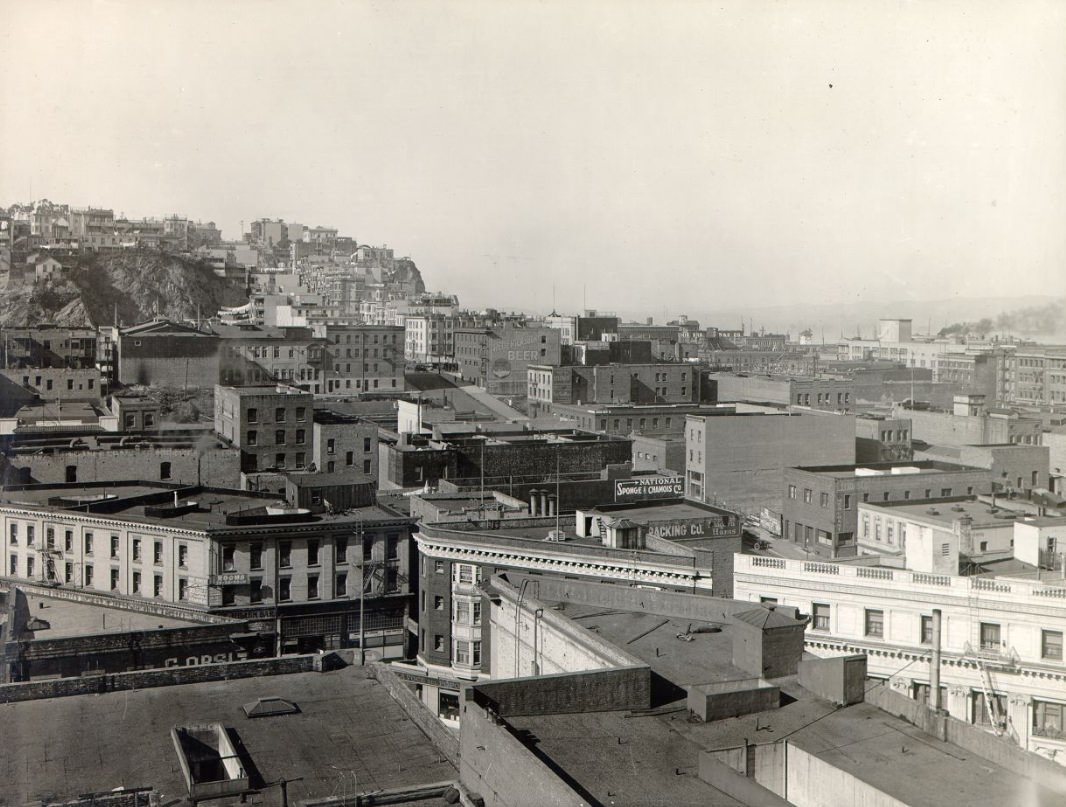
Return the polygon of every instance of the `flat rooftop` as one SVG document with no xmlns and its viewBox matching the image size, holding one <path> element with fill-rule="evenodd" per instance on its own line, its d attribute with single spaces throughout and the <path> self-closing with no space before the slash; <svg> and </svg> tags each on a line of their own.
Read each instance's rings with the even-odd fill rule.
<svg viewBox="0 0 1066 807">
<path fill-rule="evenodd" d="M 723 611 L 719 620 L 705 621 L 667 617 L 643 612 L 624 611 L 589 605 L 543 601 L 554 606 L 573 622 L 648 664 L 656 673 L 677 686 L 750 679 L 753 675 L 732 665 L 732 618 Z M 679 639 L 678 635 L 687 635 L 690 640 Z M 715 600 L 708 599 L 709 610 Z M 752 604 L 753 609 L 759 608 L 759 604 Z"/>
<path fill-rule="evenodd" d="M 789 742 L 888 793 L 911 807 L 942 807 L 946 793 L 958 804 L 986 804 L 1044 807 L 1061 804 L 1062 797 L 965 750 L 927 735 L 903 720 L 868 703 L 842 708 L 817 698 L 797 684 L 795 676 L 773 680 L 783 691 L 781 708 L 709 723 L 690 721 L 682 689 L 647 713 L 623 711 L 507 717 L 508 722 L 525 742 L 599 804 L 663 807 L 706 805 L 733 807 L 743 804 L 697 778 L 700 751 L 734 748 L 749 743 L 766 744 L 787 738 Z M 567 603 L 561 611 L 571 620 L 649 664 L 653 671 L 678 686 L 751 678 L 750 674 L 732 667 L 728 616 L 720 623 L 693 623 L 642 612 L 635 613 Z M 697 632 L 700 627 L 722 624 L 721 633 Z M 693 642 L 676 638 L 691 627 Z"/>
<path fill-rule="evenodd" d="M 600 506 L 589 511 L 603 514 L 615 518 L 625 518 L 640 522 L 648 522 L 702 518 L 719 515 L 726 516 L 736 516 L 732 512 L 687 501 L 677 501 L 670 503 L 641 505 L 635 504 L 627 506 L 622 504 Z"/>
<path fill-rule="evenodd" d="M 252 495 L 236 490 L 212 488 L 192 488 L 178 489 L 178 504 L 197 502 L 198 508 L 173 517 L 164 517 L 146 514 L 146 507 L 173 506 L 173 488 L 159 485 L 120 482 L 96 485 L 44 485 L 0 490 L 0 506 L 18 506 L 45 509 L 54 512 L 79 512 L 83 510 L 74 503 L 80 499 L 88 505 L 112 502 L 107 510 L 92 510 L 93 516 L 103 519 L 128 520 L 132 518 L 144 523 L 193 529 L 221 529 L 242 526 L 226 523 L 229 515 L 252 515 L 258 510 L 263 511 L 264 520 L 258 526 L 274 526 L 282 523 L 268 521 L 264 507 L 286 507 L 285 499 Z M 284 524 L 344 523 L 358 519 L 364 521 L 380 521 L 397 519 L 401 516 L 377 504 L 329 515 L 325 513 L 307 514 L 300 521 L 285 521 Z M 159 503 L 147 505 L 137 497 L 163 494 Z M 49 499 L 62 498 L 70 502 L 63 505 L 49 505 Z"/>
<path fill-rule="evenodd" d="M 34 639 L 57 639 L 78 636 L 108 634 L 171 628 L 191 627 L 205 624 L 201 621 L 160 616 L 116 607 L 108 607 L 33 594 L 27 596 L 30 617 L 46 621 L 50 625 L 49 629 L 34 632 Z"/>
<path fill-rule="evenodd" d="M 799 466 L 797 470 L 816 473 L 837 478 L 873 477 L 888 477 L 914 475 L 926 475 L 988 470 L 972 466 L 948 463 L 932 460 L 915 460 L 917 461 L 894 463 L 871 463 L 851 465 Z"/>
<path fill-rule="evenodd" d="M 948 525 L 959 518 L 966 517 L 972 518 L 975 525 L 986 526 L 1011 526 L 1014 522 L 1022 519 L 1024 512 L 1015 511 L 1002 507 L 993 508 L 990 504 L 975 499 L 963 500 L 947 500 L 931 502 L 906 501 L 902 502 L 859 503 L 859 507 L 872 507 L 896 514 L 941 522 Z M 1056 520 L 1066 525 L 1066 518 Z M 929 511 L 935 510 L 936 514 Z"/>
<path fill-rule="evenodd" d="M 154 787 L 163 794 L 163 804 L 185 803 L 187 793 L 170 735 L 171 727 L 217 722 L 235 730 L 251 758 L 253 786 L 303 776 L 287 785 L 290 803 L 301 799 L 425 784 L 457 779 L 457 773 L 376 680 L 367 678 L 362 669 L 349 667 L 338 671 L 231 680 L 95 695 L 76 696 L 0 705 L 0 721 L 4 735 L 4 750 L 0 757 L 0 789 L 10 804 L 25 804 L 47 797 L 63 798 L 122 787 Z M 241 706 L 262 696 L 277 696 L 297 703 L 300 714 L 246 719 Z M 266 804 L 280 803 L 278 789 L 264 789 Z M 238 798 L 211 802 L 218 805 L 236 805 Z"/>
</svg>

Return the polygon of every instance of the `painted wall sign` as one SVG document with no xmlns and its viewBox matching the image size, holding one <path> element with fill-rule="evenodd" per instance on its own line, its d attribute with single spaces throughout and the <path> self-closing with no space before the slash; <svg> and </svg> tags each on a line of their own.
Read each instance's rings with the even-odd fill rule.
<svg viewBox="0 0 1066 807">
<path fill-rule="evenodd" d="M 656 476 L 621 480 L 617 480 L 615 484 L 615 502 L 621 502 L 660 498 L 681 497 L 684 492 L 684 480 L 681 476 L 669 477 Z"/>
</svg>

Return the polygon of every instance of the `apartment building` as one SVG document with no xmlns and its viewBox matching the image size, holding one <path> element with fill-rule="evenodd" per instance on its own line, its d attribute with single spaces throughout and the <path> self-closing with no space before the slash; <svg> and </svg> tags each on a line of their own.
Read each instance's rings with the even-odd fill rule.
<svg viewBox="0 0 1066 807">
<path fill-rule="evenodd" d="M 862 653 L 867 657 L 868 677 L 921 702 L 930 702 L 931 666 L 935 621 L 939 614 L 941 647 L 940 702 L 949 715 L 1008 739 L 1024 749 L 1066 765 L 1066 665 L 1063 654 L 1063 636 L 1066 631 L 1066 579 L 1050 571 L 967 577 L 952 573 L 738 555 L 735 567 L 735 598 L 798 608 L 810 617 L 805 639 L 806 650 L 820 656 Z M 942 553 L 941 541 L 923 545 L 930 556 Z M 948 540 L 949 553 L 958 553 L 957 545 Z"/>
<path fill-rule="evenodd" d="M 855 556 L 858 547 L 856 535 L 858 507 L 865 502 L 921 501 L 991 493 L 992 473 L 982 468 L 926 460 L 907 463 L 881 463 L 791 467 L 784 471 L 784 494 L 781 523 L 783 536 L 814 554 L 832 558 Z"/>
<path fill-rule="evenodd" d="M 329 375 L 322 393 L 331 395 L 401 392 L 405 389 L 404 332 L 403 326 L 354 324 L 337 321 L 314 326 L 316 334 L 325 338 Z"/>
<path fill-rule="evenodd" d="M 853 415 L 800 413 L 767 411 L 706 415 L 688 415 L 686 419 L 686 495 L 701 501 L 723 505 L 753 515 L 759 515 L 763 509 L 780 514 L 784 499 L 783 479 L 786 468 L 810 463 L 810 458 L 818 457 L 817 463 L 853 463 L 855 456 L 855 428 Z"/>
<path fill-rule="evenodd" d="M 250 629 L 274 640 L 283 653 L 359 645 L 360 611 L 368 647 L 379 647 L 386 656 L 403 657 L 406 649 L 406 623 L 411 598 L 410 537 L 412 520 L 377 503 L 336 514 L 311 513 L 272 496 L 234 490 L 137 482 L 118 482 L 105 485 L 9 486 L 0 496 L 0 520 L 3 524 L 6 576 L 13 580 L 168 603 L 178 603 L 250 621 Z M 365 593 L 360 607 L 360 583 Z"/>
</svg>

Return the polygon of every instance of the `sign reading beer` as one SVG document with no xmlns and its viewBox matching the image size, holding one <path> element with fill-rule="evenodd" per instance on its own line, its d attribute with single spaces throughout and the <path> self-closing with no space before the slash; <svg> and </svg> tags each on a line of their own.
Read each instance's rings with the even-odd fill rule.
<svg viewBox="0 0 1066 807">
<path fill-rule="evenodd" d="M 665 498 L 682 497 L 684 492 L 683 478 L 679 476 L 670 477 L 657 476 L 653 477 L 642 477 L 615 481 L 615 502 L 621 502 Z"/>
</svg>

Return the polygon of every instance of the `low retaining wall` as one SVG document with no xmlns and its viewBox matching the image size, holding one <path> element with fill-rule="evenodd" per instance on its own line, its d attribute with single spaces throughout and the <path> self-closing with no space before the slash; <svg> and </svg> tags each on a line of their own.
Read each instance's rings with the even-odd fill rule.
<svg viewBox="0 0 1066 807">
<path fill-rule="evenodd" d="M 376 679 L 388 691 L 390 695 L 444 756 L 458 769 L 459 765 L 459 737 L 442 724 L 429 709 L 392 670 L 388 664 L 377 662 L 366 664 L 367 673 Z"/>
<path fill-rule="evenodd" d="M 71 678 L 61 678 L 0 685 L 0 703 L 9 703 L 39 699 L 111 692 L 222 680 L 306 672 L 312 671 L 319 654 L 257 660 L 187 666 Z"/>
</svg>

